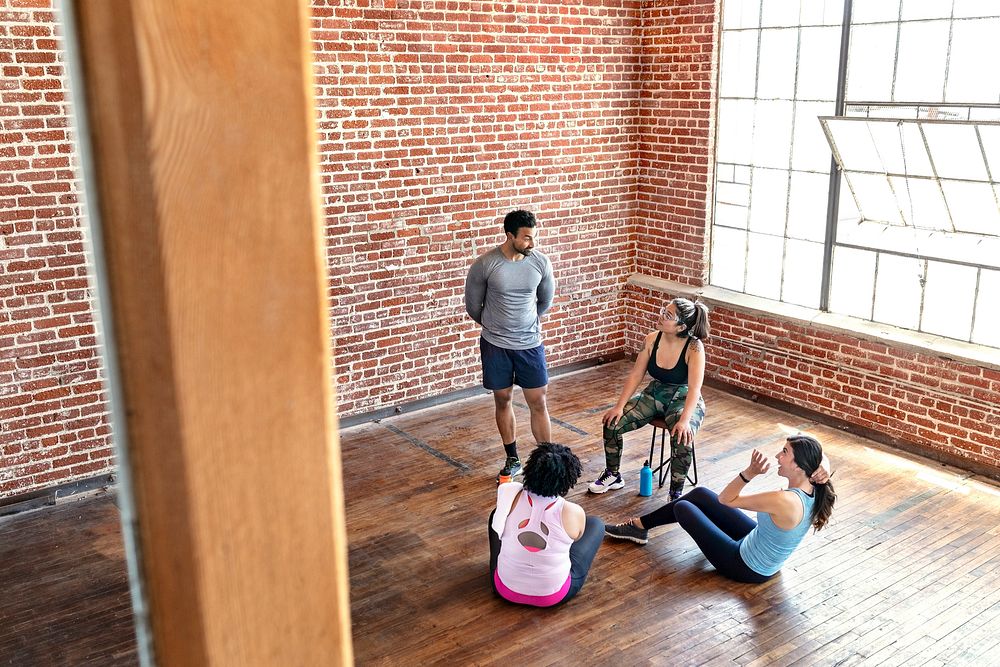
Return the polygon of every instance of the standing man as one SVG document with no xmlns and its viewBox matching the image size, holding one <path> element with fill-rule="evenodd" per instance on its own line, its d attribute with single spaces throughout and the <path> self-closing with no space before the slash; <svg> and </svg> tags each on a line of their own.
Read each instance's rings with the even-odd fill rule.
<svg viewBox="0 0 1000 667">
<path fill-rule="evenodd" d="M 545 255 L 533 250 L 537 239 L 536 218 L 530 211 L 515 210 L 504 217 L 505 243 L 477 258 L 469 270 L 465 288 L 465 302 L 468 315 L 482 327 L 480 343 L 484 387 L 493 391 L 496 422 L 507 458 L 501 472 L 512 478 L 521 471 L 516 442 L 516 422 L 512 404 L 514 383 L 521 387 L 529 408 L 532 435 L 538 443 L 551 441 L 550 424 L 546 401 L 548 379 L 544 349 L 541 339 L 540 317 L 552 306 L 555 284 L 551 263 Z"/>
</svg>

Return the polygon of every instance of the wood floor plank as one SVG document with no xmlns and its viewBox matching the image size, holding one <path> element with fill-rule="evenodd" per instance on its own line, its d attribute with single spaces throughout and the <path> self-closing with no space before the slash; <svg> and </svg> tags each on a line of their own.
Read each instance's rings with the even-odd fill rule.
<svg viewBox="0 0 1000 667">
<path fill-rule="evenodd" d="M 138 665 L 130 598 L 118 512 L 111 495 L 105 493 L 0 520 L 0 665 Z"/>
<path fill-rule="evenodd" d="M 698 443 L 699 471 L 705 484 L 719 489 L 746 460 L 748 446 L 775 447 L 783 428 L 818 432 L 839 467 L 835 480 L 841 498 L 830 529 L 813 536 L 776 580 L 760 586 L 744 586 L 723 580 L 706 564 L 688 537 L 674 527 L 653 531 L 648 547 L 606 542 L 599 553 L 590 579 L 578 598 L 559 611 L 521 609 L 479 594 L 470 603 L 485 601 L 493 630 L 481 629 L 466 646 L 486 647 L 523 627 L 518 619 L 533 618 L 575 645 L 598 648 L 591 656 L 670 664 L 788 664 L 799 661 L 806 665 L 824 645 L 823 655 L 863 655 L 863 642 L 877 640 L 871 628 L 897 605 L 916 605 L 922 594 L 943 600 L 968 583 L 945 566 L 959 561 L 982 571 L 995 556 L 959 517 L 971 509 L 942 486 L 915 478 L 922 472 L 937 474 L 942 466 L 885 449 L 853 436 L 716 392 L 705 391 L 709 409 Z M 419 414 L 425 424 L 408 426 L 436 448 L 460 450 L 472 469 L 454 491 L 465 505 L 490 511 L 493 490 L 474 480 L 477 474 L 489 478 L 501 458 L 492 418 L 492 402 L 488 396 L 466 401 L 461 436 L 475 447 L 443 441 L 456 437 L 456 428 L 447 427 L 436 444 L 437 408 Z M 614 380 L 606 367 L 576 375 L 572 391 L 561 394 L 558 377 L 549 391 L 553 415 L 593 437 L 563 429 L 592 479 L 603 465 L 597 406 L 611 402 L 626 365 L 622 363 Z M 593 498 L 576 489 L 570 497 L 610 522 L 651 510 L 663 502 L 663 496 L 649 500 L 635 497 L 635 474 L 648 452 L 648 430 L 627 434 L 622 467 L 629 485 L 623 491 Z M 493 657 L 517 655 L 547 664 L 553 657 L 536 646 L 521 646 L 513 653 L 505 650 Z M 980 526 L 1000 516 L 1000 502 L 987 498 L 976 519 Z M 474 556 L 478 539 L 481 561 L 485 559 L 483 537 L 476 523 L 472 540 L 462 546 Z M 454 647 L 438 655 L 477 661 L 473 654 Z M 961 486 L 963 473 L 945 469 L 944 477 Z M 829 635 L 819 646 L 815 640 L 821 630 Z M 904 618 L 896 632 L 912 630 Z M 978 551 L 979 555 L 962 561 L 961 554 Z M 972 591 L 955 608 L 971 603 Z M 912 568 L 934 568 L 922 576 Z M 343 438 L 348 443 L 355 437 L 349 430 Z M 357 644 L 359 660 L 367 647 Z M 354 501 L 348 489 L 349 515 Z M 518 412 L 524 433 L 525 414 Z"/>
<path fill-rule="evenodd" d="M 654 529 L 647 545 L 605 540 L 581 594 L 560 609 L 519 608 L 494 597 L 488 584 L 486 522 L 495 499 L 495 475 L 503 459 L 489 394 L 343 430 L 342 434 L 355 654 L 358 665 L 628 664 L 676 665 L 1000 665 L 1000 487 L 988 480 L 707 388 L 707 415 L 696 446 L 702 484 L 718 491 L 745 465 L 752 446 L 773 457 L 784 434 L 802 429 L 818 436 L 833 459 L 839 500 L 829 527 L 808 537 L 775 578 L 761 585 L 741 585 L 718 576 L 688 535 L 675 525 Z M 65 608 L 55 597 L 37 596 L 33 570 L 18 569 L 3 577 L 2 600 L 21 599 L 17 618 L 0 617 L 0 659 L 16 644 L 21 657 L 39 614 L 66 633 L 90 632 L 73 655 L 111 655 L 104 664 L 135 664 L 127 604 L 123 564 L 117 525 L 116 511 L 111 505 L 94 518 L 107 524 L 98 540 L 48 522 L 47 510 L 30 515 L 37 535 L 61 531 L 71 554 L 97 548 L 108 556 L 97 564 L 114 571 L 109 584 L 98 584 L 93 562 L 79 572 L 65 558 L 50 580 L 71 579 L 89 572 L 92 584 L 76 592 L 77 604 L 95 605 L 115 594 L 120 606 L 90 611 L 93 619 L 82 624 L 78 614 L 58 616 Z M 630 364 L 621 362 L 554 378 L 549 393 L 551 414 L 563 424 L 552 428 L 584 461 L 584 479 L 594 479 L 604 465 L 599 408 L 613 402 Z M 649 428 L 626 434 L 622 467 L 627 487 L 601 496 L 588 495 L 582 482 L 568 495 L 588 512 L 613 523 L 657 508 L 667 500 L 665 488 L 650 498 L 637 497 L 639 469 L 649 450 Z M 0 553 L 25 559 L 27 544 L 4 542 L 6 524 L 0 522 Z M 518 406 L 520 453 L 530 451 L 527 411 Z M 778 485 L 774 472 L 753 484 L 761 490 Z"/>
</svg>

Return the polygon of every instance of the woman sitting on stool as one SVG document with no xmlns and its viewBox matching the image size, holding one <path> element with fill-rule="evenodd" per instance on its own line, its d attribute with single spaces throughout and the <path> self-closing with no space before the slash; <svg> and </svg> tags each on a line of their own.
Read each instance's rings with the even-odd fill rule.
<svg viewBox="0 0 1000 667">
<path fill-rule="evenodd" d="M 499 484 L 497 504 L 489 519 L 490 575 L 494 592 L 510 602 L 541 607 L 553 606 L 567 601 L 575 595 L 583 585 L 603 537 L 604 523 L 597 517 L 587 517 L 581 506 L 563 499 L 579 478 L 582 468 L 579 460 L 567 446 L 542 442 L 531 454 L 524 468 L 523 483 L 511 482 Z"/>
<path fill-rule="evenodd" d="M 823 456 L 821 444 L 810 436 L 796 435 L 787 438 L 777 456 L 778 475 L 788 480 L 789 489 L 746 495 L 741 494 L 744 487 L 753 477 L 767 473 L 771 466 L 759 451 L 753 450 L 749 467 L 733 479 L 719 495 L 703 487 L 697 488 L 651 513 L 605 529 L 608 536 L 646 544 L 649 528 L 676 522 L 691 535 L 706 557 L 721 574 L 738 582 L 761 583 L 772 577 L 799 544 L 810 526 L 819 531 L 829 520 L 836 497 L 826 469 L 822 466 Z M 757 511 L 757 522 L 744 514 L 741 509 Z"/>
<path fill-rule="evenodd" d="M 669 493 L 671 501 L 680 497 L 688 471 L 693 461 L 695 437 L 705 416 L 705 405 L 701 395 L 706 359 L 703 343 L 709 336 L 708 308 L 703 304 L 682 298 L 676 298 L 666 304 L 660 315 L 656 329 L 647 335 L 616 404 L 603 415 L 603 435 L 606 463 L 604 471 L 587 489 L 596 494 L 623 488 L 625 484 L 620 472 L 624 434 L 648 424 L 658 417 L 662 417 L 670 430 L 671 451 L 670 460 L 671 479 Z M 652 380 L 641 392 L 633 396 L 648 372 Z"/>
</svg>

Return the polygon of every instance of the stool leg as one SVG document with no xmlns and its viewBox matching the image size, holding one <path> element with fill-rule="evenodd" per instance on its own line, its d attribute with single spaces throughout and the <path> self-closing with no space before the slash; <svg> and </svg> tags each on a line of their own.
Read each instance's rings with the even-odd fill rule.
<svg viewBox="0 0 1000 667">
<path fill-rule="evenodd" d="M 690 474 L 687 477 L 688 480 L 692 485 L 697 486 L 698 484 L 698 477 L 696 457 L 696 452 L 695 447 L 693 442 L 692 445 L 692 464 L 691 468 L 695 477 L 692 481 Z"/>
<path fill-rule="evenodd" d="M 651 467 L 654 461 L 653 456 L 655 443 L 655 439 L 657 430 L 654 426 L 651 438 L 649 455 L 648 460 Z"/>
<path fill-rule="evenodd" d="M 669 459 L 665 464 L 664 456 L 665 438 L 667 433 L 667 429 L 662 429 L 661 432 L 660 455 L 660 462 L 658 470 L 658 488 L 662 488 L 667 477 L 670 466 Z M 666 465 L 666 471 L 664 468 Z"/>
</svg>

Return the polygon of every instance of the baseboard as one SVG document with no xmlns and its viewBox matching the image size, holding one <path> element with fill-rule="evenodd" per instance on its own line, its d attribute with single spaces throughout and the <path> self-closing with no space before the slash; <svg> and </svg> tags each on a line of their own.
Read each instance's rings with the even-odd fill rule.
<svg viewBox="0 0 1000 667">
<path fill-rule="evenodd" d="M 341 418 L 339 422 L 341 430 L 361 424 L 432 407 L 475 396 L 488 394 L 490 392 L 481 386 L 471 387 L 370 412 Z M 606 355 L 581 361 L 550 369 L 549 374 L 550 378 L 609 363 L 625 358 L 623 352 L 620 351 Z"/>
<path fill-rule="evenodd" d="M 840 418 L 835 417 L 748 389 L 730 384 L 718 378 L 706 376 L 705 385 L 745 399 L 817 422 L 829 427 L 844 431 L 894 448 L 983 476 L 1000 482 L 1000 469 L 924 445 L 895 437 L 864 426 L 857 425 Z"/>
<path fill-rule="evenodd" d="M 7 516 L 55 504 L 60 500 L 68 497 L 112 486 L 115 482 L 116 477 L 115 473 L 105 473 L 97 476 L 21 494 L 0 498 L 0 517 Z"/>
</svg>

